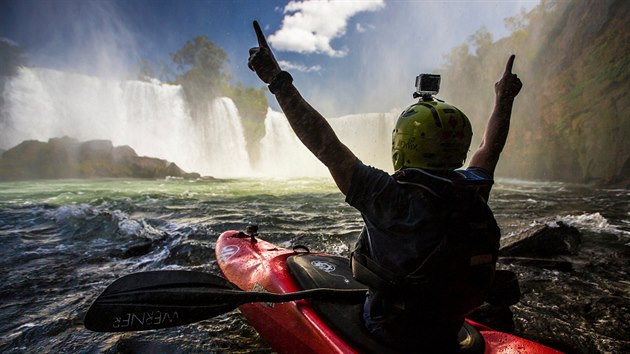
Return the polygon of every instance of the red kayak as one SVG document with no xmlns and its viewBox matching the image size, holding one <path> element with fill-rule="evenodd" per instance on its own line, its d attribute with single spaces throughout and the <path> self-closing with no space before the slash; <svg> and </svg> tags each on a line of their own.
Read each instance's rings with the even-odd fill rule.
<svg viewBox="0 0 630 354">
<path fill-rule="evenodd" d="M 243 290 L 284 294 L 313 288 L 363 289 L 367 287 L 353 279 L 347 258 L 308 251 L 304 248 L 286 249 L 238 231 L 227 231 L 220 235 L 216 245 L 216 254 L 219 267 L 226 278 Z M 240 306 L 240 310 L 250 323 L 274 350 L 280 353 L 389 353 L 394 352 L 372 338 L 360 322 L 362 303 L 345 303 L 340 301 L 304 300 L 281 303 L 253 303 Z M 525 354 L 538 353 L 543 354 L 560 352 L 537 343 L 507 333 L 499 332 L 467 319 L 459 334 L 460 344 L 463 353 L 518 353 Z"/>
</svg>

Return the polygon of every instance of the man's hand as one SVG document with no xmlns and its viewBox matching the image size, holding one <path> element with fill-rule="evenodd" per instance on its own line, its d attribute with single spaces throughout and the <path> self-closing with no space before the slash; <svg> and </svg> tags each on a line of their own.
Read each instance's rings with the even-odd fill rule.
<svg viewBox="0 0 630 354">
<path fill-rule="evenodd" d="M 281 70 L 271 50 L 259 25 L 257 21 L 253 21 L 253 25 L 257 38 L 259 46 L 250 49 L 249 52 L 248 67 L 257 74 L 262 81 L 269 84 L 271 81 Z"/>
<path fill-rule="evenodd" d="M 522 83 L 516 74 L 512 74 L 512 69 L 515 57 L 515 55 L 511 55 L 506 65 L 505 71 L 502 77 L 495 85 L 495 93 L 498 99 L 504 99 L 513 100 L 517 96 L 520 91 L 522 87 Z"/>
</svg>

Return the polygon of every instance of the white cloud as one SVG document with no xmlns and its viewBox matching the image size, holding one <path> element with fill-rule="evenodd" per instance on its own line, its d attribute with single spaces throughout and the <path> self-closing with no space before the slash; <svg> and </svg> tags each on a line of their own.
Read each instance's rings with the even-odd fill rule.
<svg viewBox="0 0 630 354">
<path fill-rule="evenodd" d="M 300 64 L 298 64 L 287 61 L 280 60 L 278 63 L 282 69 L 287 70 L 296 70 L 302 72 L 318 72 L 322 69 L 320 65 L 316 65 L 308 67 L 304 65 Z"/>
<path fill-rule="evenodd" d="M 284 9 L 285 16 L 280 29 L 269 37 L 269 41 L 275 49 L 282 51 L 290 51 L 302 53 L 322 53 L 332 57 L 343 57 L 348 53 L 348 48 L 335 49 L 331 47 L 331 40 L 345 35 L 348 21 L 355 14 L 366 11 L 376 11 L 382 9 L 385 5 L 383 0 L 363 1 L 328 0 L 324 1 L 290 1 Z"/>
<path fill-rule="evenodd" d="M 3 42 L 8 44 L 12 46 L 18 47 L 19 45 L 18 43 L 8 38 L 4 37 L 0 37 L 0 42 Z"/>
</svg>

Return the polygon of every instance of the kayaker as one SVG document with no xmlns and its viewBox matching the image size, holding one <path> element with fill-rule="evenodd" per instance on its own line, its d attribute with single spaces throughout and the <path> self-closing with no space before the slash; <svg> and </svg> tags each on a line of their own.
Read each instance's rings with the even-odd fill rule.
<svg viewBox="0 0 630 354">
<path fill-rule="evenodd" d="M 396 173 L 392 175 L 364 164 L 340 141 L 324 117 L 308 104 L 294 85 L 291 75 L 280 68 L 256 21 L 254 25 L 259 45 L 249 51 L 248 65 L 270 88 L 298 138 L 328 169 L 347 202 L 361 212 L 365 225 L 352 256 L 353 275 L 370 288 L 364 306 L 364 325 L 379 340 L 393 348 L 404 351 L 416 351 L 421 345 L 428 352 L 448 352 L 457 350 L 456 337 L 465 315 L 482 304 L 491 283 L 497 256 L 500 233 L 493 215 L 487 204 L 496 165 L 507 138 L 513 103 L 523 84 L 512 71 L 515 55 L 509 57 L 503 76 L 495 85 L 495 106 L 486 128 L 482 143 L 472 157 L 467 169 L 461 170 L 471 142 L 472 130 L 468 118 L 456 107 L 426 97 L 403 111 L 393 132 L 392 157 Z"/>
</svg>

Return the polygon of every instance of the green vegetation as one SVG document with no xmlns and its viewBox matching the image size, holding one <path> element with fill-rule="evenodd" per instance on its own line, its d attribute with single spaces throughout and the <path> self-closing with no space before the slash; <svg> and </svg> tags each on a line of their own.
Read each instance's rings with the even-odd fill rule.
<svg viewBox="0 0 630 354">
<path fill-rule="evenodd" d="M 242 120 L 242 124 L 247 144 L 247 149 L 251 161 L 256 162 L 259 158 L 259 146 L 260 140 L 264 137 L 265 133 L 264 119 L 266 115 L 268 107 L 268 101 L 265 93 L 266 89 L 264 86 L 258 89 L 244 86 L 240 82 L 233 86 L 228 86 L 224 88 L 224 94 L 232 99 L 238 109 Z"/>
<path fill-rule="evenodd" d="M 603 2 L 572 2 L 545 0 L 532 10 L 505 20 L 512 34 L 495 42 L 483 27 L 466 42 L 455 48 L 447 55 L 442 69 L 444 98 L 464 111 L 473 122 L 476 136 L 473 146 L 477 145 L 494 103 L 493 83 L 500 78 L 510 52 L 517 55 L 514 69 L 525 85 L 516 101 L 513 112 L 510 137 L 498 170 L 499 175 L 512 177 L 567 181 L 628 184 L 630 160 L 630 144 L 626 143 L 630 132 L 630 94 L 627 89 L 630 78 L 630 61 L 627 50 L 630 39 L 630 2 L 622 0 Z"/>
<path fill-rule="evenodd" d="M 182 85 L 185 94 L 190 103 L 194 105 L 207 102 L 208 98 L 213 99 L 221 94 L 221 87 L 225 86 L 230 78 L 226 68 L 228 61 L 227 55 L 224 50 L 216 46 L 205 36 L 198 36 L 193 39 L 188 41 L 181 49 L 171 55 L 172 60 L 177 66 L 178 72 L 175 81 L 178 84 Z"/>
</svg>

